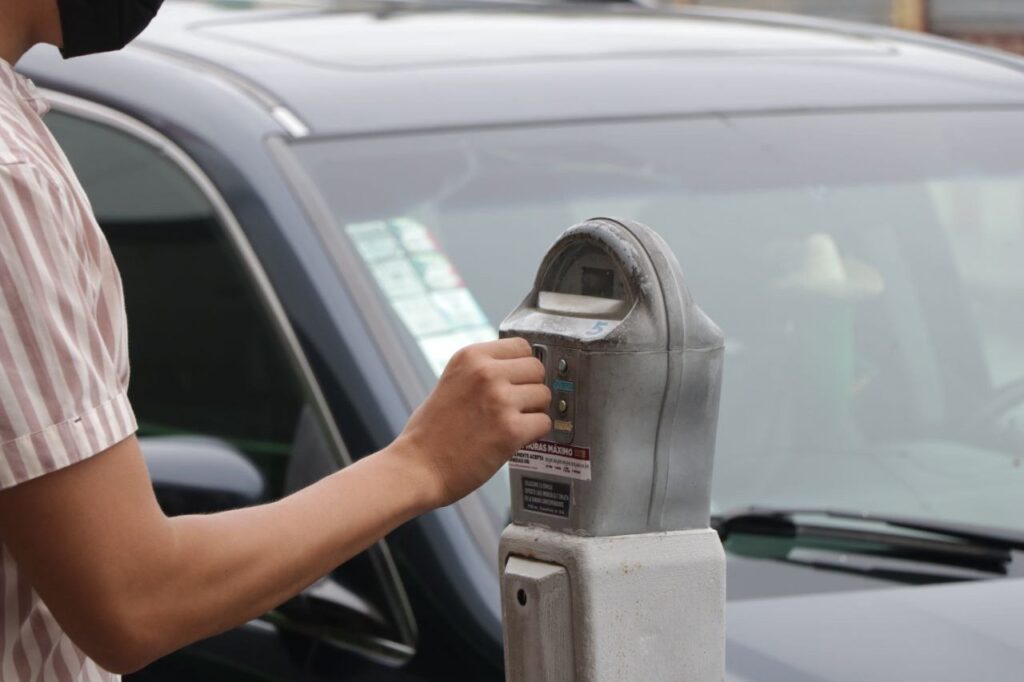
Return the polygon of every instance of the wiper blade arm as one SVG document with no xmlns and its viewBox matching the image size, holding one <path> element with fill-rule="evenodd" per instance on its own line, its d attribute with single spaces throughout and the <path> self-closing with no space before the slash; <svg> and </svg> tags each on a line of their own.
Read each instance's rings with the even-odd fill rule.
<svg viewBox="0 0 1024 682">
<path fill-rule="evenodd" d="M 744 526 L 748 528 L 759 523 L 767 526 L 792 524 L 795 516 L 808 516 L 882 524 L 890 527 L 931 533 L 965 541 L 973 544 L 996 549 L 1024 551 L 1024 534 L 1009 529 L 993 528 L 978 525 L 858 511 L 851 511 L 831 509 L 779 508 L 759 506 L 750 506 L 715 516 L 711 523 L 723 536 Z"/>
<path fill-rule="evenodd" d="M 811 569 L 841 573 L 910 585 L 927 585 L 960 582 L 969 582 L 977 578 L 934 572 L 917 568 L 913 570 L 906 568 L 875 566 L 859 566 L 837 561 L 809 560 L 790 557 L 775 560 L 786 563 Z"/>
</svg>

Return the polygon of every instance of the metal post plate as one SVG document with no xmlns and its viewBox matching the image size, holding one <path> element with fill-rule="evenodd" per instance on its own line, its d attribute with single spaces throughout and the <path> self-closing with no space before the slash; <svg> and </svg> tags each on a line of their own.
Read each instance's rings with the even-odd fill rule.
<svg viewBox="0 0 1024 682">
<path fill-rule="evenodd" d="M 505 631 L 506 682 L 573 682 L 575 678 L 570 584 L 568 573 L 565 568 L 556 564 L 509 555 L 502 578 L 502 608 Z"/>
</svg>

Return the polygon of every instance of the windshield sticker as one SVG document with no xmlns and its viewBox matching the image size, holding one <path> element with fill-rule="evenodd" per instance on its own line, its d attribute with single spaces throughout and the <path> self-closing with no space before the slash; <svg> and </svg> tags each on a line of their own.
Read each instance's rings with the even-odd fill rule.
<svg viewBox="0 0 1024 682">
<path fill-rule="evenodd" d="M 392 301 L 393 306 L 403 323 L 413 336 L 418 338 L 433 334 L 441 333 L 449 331 L 451 326 L 447 318 L 433 303 L 432 297 L 426 295 Z"/>
<path fill-rule="evenodd" d="M 463 282 L 447 257 L 438 252 L 412 254 L 411 259 L 420 276 L 428 288 L 435 290 L 458 288 L 462 286 Z"/>
<path fill-rule="evenodd" d="M 442 313 L 453 327 L 474 327 L 485 326 L 489 324 L 486 317 L 469 290 L 463 287 L 446 291 L 435 292 L 431 296 L 433 303 Z"/>
<path fill-rule="evenodd" d="M 370 269 L 378 285 L 387 298 L 393 301 L 424 294 L 426 289 L 421 278 L 411 263 L 406 260 L 395 259 L 371 264 Z"/>
<path fill-rule="evenodd" d="M 384 221 L 369 222 L 349 225 L 347 231 L 363 260 L 369 263 L 400 257 L 400 243 L 395 238 Z"/>
<path fill-rule="evenodd" d="M 498 338 L 497 331 L 492 327 L 479 327 L 469 330 L 425 337 L 419 340 L 419 345 L 425 357 L 438 376 L 442 373 L 447 363 L 456 352 L 466 346 L 476 343 L 494 340 Z"/>
<path fill-rule="evenodd" d="M 414 220 L 406 218 L 399 218 L 391 221 L 391 223 L 397 236 L 405 250 L 411 253 L 426 252 L 436 252 L 440 251 L 430 232 L 425 226 Z"/>
<path fill-rule="evenodd" d="M 344 227 L 357 252 L 366 264 L 376 283 L 403 325 L 416 341 L 424 357 L 435 373 L 440 375 L 452 355 L 465 345 L 497 339 L 497 331 L 491 324 L 449 258 L 443 253 L 429 228 L 414 219 L 404 217 L 350 224 Z"/>
</svg>

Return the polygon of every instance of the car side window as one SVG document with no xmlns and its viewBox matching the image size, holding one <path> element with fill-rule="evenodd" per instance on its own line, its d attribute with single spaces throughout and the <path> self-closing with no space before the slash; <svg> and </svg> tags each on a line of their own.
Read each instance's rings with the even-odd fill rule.
<svg viewBox="0 0 1024 682">
<path fill-rule="evenodd" d="M 129 395 L 139 423 L 139 436 L 202 435 L 226 441 L 247 455 L 263 473 L 272 499 L 301 488 L 337 468 L 332 448 L 308 401 L 304 386 L 247 267 L 241 259 L 216 206 L 177 162 L 143 139 L 108 124 L 62 110 L 52 110 L 45 120 L 67 155 L 86 192 L 121 273 L 127 310 L 131 375 Z M 409 614 L 395 610 L 405 597 L 382 544 L 371 547 L 266 616 L 278 630 L 326 644 L 325 651 L 356 651 L 403 660 L 412 640 Z"/>
<path fill-rule="evenodd" d="M 139 424 L 139 435 L 202 434 L 226 440 L 248 455 L 265 474 L 272 493 L 280 494 L 304 398 L 297 378 L 211 203 L 177 164 L 141 140 L 106 125 L 54 110 L 45 119 L 67 154 L 86 191 L 121 272 L 128 316 L 131 375 L 129 393 Z"/>
</svg>

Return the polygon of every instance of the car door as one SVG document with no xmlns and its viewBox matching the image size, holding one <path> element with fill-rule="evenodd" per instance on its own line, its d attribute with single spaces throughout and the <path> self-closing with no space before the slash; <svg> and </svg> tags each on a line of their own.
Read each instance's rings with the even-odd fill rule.
<svg viewBox="0 0 1024 682">
<path fill-rule="evenodd" d="M 136 413 L 143 451 L 158 438 L 163 445 L 197 437 L 243 454 L 260 472 L 268 500 L 283 496 L 342 466 L 349 459 L 280 303 L 245 238 L 244 232 L 211 182 L 185 154 L 160 133 L 123 114 L 76 97 L 50 91 L 53 109 L 45 118 L 79 176 L 116 259 L 124 283 L 132 373 L 129 395 Z M 174 654 L 131 677 L 136 680 L 317 679 L 405 679 L 396 670 L 414 654 L 415 626 L 385 543 L 380 543 L 262 618 Z"/>
</svg>

